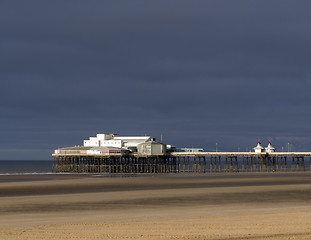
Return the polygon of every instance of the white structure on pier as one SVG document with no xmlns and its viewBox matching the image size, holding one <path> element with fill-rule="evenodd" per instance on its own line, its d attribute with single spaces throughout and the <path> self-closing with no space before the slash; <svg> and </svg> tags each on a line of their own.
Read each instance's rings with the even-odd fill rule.
<svg viewBox="0 0 311 240">
<path fill-rule="evenodd" d="M 265 148 L 265 152 L 270 153 L 271 153 L 275 152 L 275 148 L 273 146 L 272 148 L 271 142 L 269 142 L 267 147 Z"/>
<path fill-rule="evenodd" d="M 259 153 L 264 152 L 264 148 L 262 147 L 260 142 L 258 142 L 256 147 L 253 148 L 256 153 Z"/>
<path fill-rule="evenodd" d="M 257 146 L 253 148 L 255 153 L 263 153 L 261 152 L 271 153 L 275 152 L 275 148 L 273 146 L 272 148 L 271 142 L 269 142 L 267 147 L 265 148 L 264 149 L 259 141 L 257 145 Z"/>
<path fill-rule="evenodd" d="M 139 144 L 144 143 L 148 141 L 154 139 L 149 136 L 119 136 L 115 134 L 97 134 L 96 137 L 89 137 L 89 139 L 83 141 L 83 146 L 88 147 L 110 147 L 123 148 L 127 149 L 133 147 L 137 147 L 138 145 Z"/>
</svg>

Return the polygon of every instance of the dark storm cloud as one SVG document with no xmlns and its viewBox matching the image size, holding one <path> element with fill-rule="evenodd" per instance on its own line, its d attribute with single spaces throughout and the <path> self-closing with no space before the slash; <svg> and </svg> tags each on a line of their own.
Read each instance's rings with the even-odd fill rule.
<svg viewBox="0 0 311 240">
<path fill-rule="evenodd" d="M 311 139 L 309 121 L 311 73 L 310 69 L 311 55 L 310 51 L 311 33 L 309 29 L 310 16 L 309 11 L 311 5 L 309 1 L 217 1 L 87 1 L 24 1 L 1 1 L 0 6 L 0 101 L 1 130 L 0 148 L 1 160 L 11 156 L 18 158 L 34 158 L 30 153 L 37 152 L 36 158 L 49 158 L 50 151 L 55 147 L 81 144 L 83 139 L 98 132 L 117 132 L 121 134 L 141 134 L 164 135 L 164 141 L 183 146 L 202 146 L 212 151 L 216 141 L 223 150 L 247 149 L 258 140 L 274 140 L 277 148 L 291 142 L 296 150 L 310 150 Z"/>
</svg>

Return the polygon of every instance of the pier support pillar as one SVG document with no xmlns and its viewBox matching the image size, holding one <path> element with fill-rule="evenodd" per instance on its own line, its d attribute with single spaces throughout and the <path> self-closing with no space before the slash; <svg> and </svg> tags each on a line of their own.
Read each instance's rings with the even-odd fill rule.
<svg viewBox="0 0 311 240">
<path fill-rule="evenodd" d="M 269 157 L 265 156 L 263 156 L 262 165 L 262 171 L 267 172 L 268 171 L 269 161 Z"/>
<path fill-rule="evenodd" d="M 302 169 L 302 163 L 301 165 L 302 161 L 301 163 L 301 157 L 297 157 L 297 171 L 301 171 Z"/>
<path fill-rule="evenodd" d="M 225 160 L 224 172 L 228 172 L 228 158 L 226 155 Z"/>
<path fill-rule="evenodd" d="M 303 158 L 301 160 L 302 166 L 302 170 L 305 171 L 306 169 L 305 168 L 305 164 L 304 157 L 300 157 Z"/>
<path fill-rule="evenodd" d="M 233 161 L 231 156 L 230 159 L 230 170 L 228 171 L 233 172 Z"/>
<path fill-rule="evenodd" d="M 238 158 L 239 157 L 235 156 L 235 172 L 239 172 L 238 163 Z"/>
<path fill-rule="evenodd" d="M 218 156 L 218 171 L 221 172 L 222 172 L 221 163 L 221 156 Z"/>
</svg>

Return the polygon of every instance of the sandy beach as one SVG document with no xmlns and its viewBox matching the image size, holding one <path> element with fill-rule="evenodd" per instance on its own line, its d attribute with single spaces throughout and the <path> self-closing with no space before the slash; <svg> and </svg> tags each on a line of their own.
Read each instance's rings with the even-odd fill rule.
<svg viewBox="0 0 311 240">
<path fill-rule="evenodd" d="M 311 173 L 252 173 L 197 175 L 175 175 L 106 177 L 91 175 L 36 175 L 0 176 L 0 239 L 138 239 L 266 239 L 311 239 Z"/>
</svg>

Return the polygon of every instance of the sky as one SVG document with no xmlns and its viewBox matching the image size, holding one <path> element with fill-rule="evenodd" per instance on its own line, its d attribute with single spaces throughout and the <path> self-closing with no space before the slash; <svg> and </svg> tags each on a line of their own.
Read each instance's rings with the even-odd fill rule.
<svg viewBox="0 0 311 240">
<path fill-rule="evenodd" d="M 162 138 L 164 143 L 172 144 L 178 147 L 201 147 L 208 151 L 214 151 L 217 143 L 219 151 L 248 151 L 260 140 L 265 147 L 270 140 L 277 151 L 311 151 L 311 58 L 310 1 L 266 0 L 206 0 L 186 1 L 182 0 L 132 1 L 73 0 L 59 1 L 30 1 L 2 0 L 0 7 L 0 160 L 50 160 L 54 148 L 81 145 L 85 139 L 98 133 L 117 133 L 121 135 L 150 135 Z"/>
</svg>

